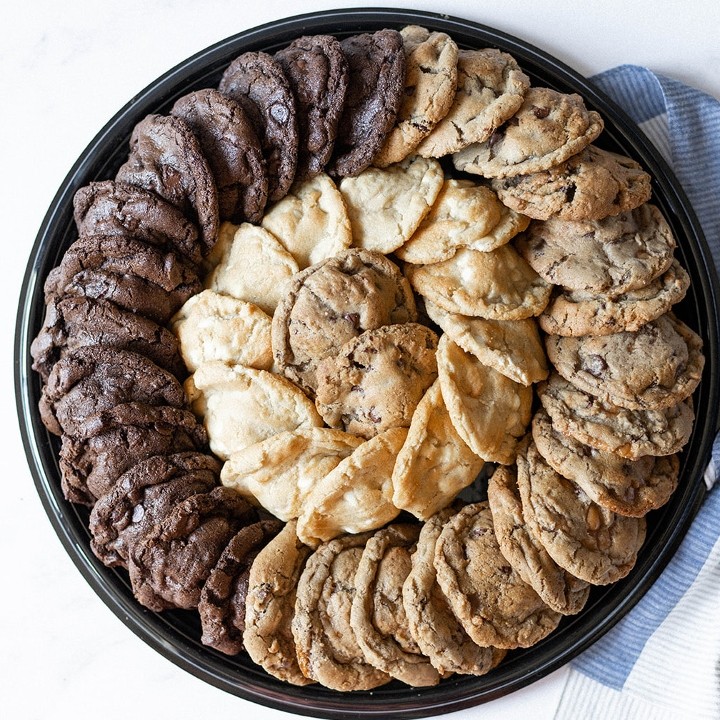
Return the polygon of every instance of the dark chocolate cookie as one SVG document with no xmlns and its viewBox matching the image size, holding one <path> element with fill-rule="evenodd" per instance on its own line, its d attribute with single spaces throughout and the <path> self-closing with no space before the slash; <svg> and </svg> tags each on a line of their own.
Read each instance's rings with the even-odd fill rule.
<svg viewBox="0 0 720 720">
<path fill-rule="evenodd" d="M 328 167 L 329 173 L 336 177 L 355 176 L 370 165 L 393 127 L 402 101 L 405 82 L 405 59 L 402 37 L 398 31 L 385 29 L 371 34 L 367 33 L 351 36 L 342 41 L 341 46 L 349 67 L 349 84 L 345 99 L 344 109 L 339 122 L 333 157 Z"/>
<path fill-rule="evenodd" d="M 216 90 L 208 88 L 196 91 L 178 99 L 171 110 L 171 115 L 180 118 L 186 122 L 197 138 L 210 166 L 217 188 L 220 220 L 227 220 L 238 224 L 244 221 L 260 223 L 268 195 L 268 180 L 260 141 L 251 121 L 239 103 Z"/>
<path fill-rule="evenodd" d="M 74 196 L 74 219 L 80 236 L 95 235 L 125 235 L 152 244 L 173 249 L 197 265 L 201 260 L 204 249 L 199 240 L 197 227 L 179 209 L 151 191 L 124 183 L 107 180 L 89 184 L 79 189 Z"/>
<path fill-rule="evenodd" d="M 162 250 L 135 239 L 122 236 L 92 236 L 79 238 L 66 251 L 60 264 L 49 273 L 44 286 L 46 304 L 65 295 L 109 300 L 124 308 L 165 324 L 188 298 L 202 291 L 202 284 L 195 269 L 173 252 Z"/>
<path fill-rule="evenodd" d="M 245 615 L 251 565 L 255 558 L 268 542 L 284 527 L 281 521 L 272 519 L 259 521 L 242 528 L 229 542 L 203 586 L 198 607 L 202 628 L 202 643 L 228 655 L 235 655 L 244 649 L 243 638 L 245 627 Z"/>
<path fill-rule="evenodd" d="M 284 197 L 293 182 L 297 165 L 298 141 L 298 125 L 295 99 L 287 79 L 280 65 L 268 54 L 261 52 L 247 52 L 236 58 L 225 71 L 219 85 L 219 91 L 238 102 L 250 117 L 261 140 L 267 167 L 269 201 L 275 201 Z"/>
<path fill-rule="evenodd" d="M 242 527 L 257 520 L 256 510 L 234 490 L 221 486 L 206 493 L 196 494 L 177 504 L 165 518 L 132 546 L 128 559 L 130 579 L 135 598 L 147 608 L 158 611 L 175 607 L 189 609 L 197 607 L 203 586 L 230 540 Z"/>
<path fill-rule="evenodd" d="M 145 356 L 180 379 L 188 374 L 180 352 L 180 343 L 172 332 L 150 319 L 122 308 L 109 301 L 80 297 L 67 296 L 52 300 L 47 306 L 43 326 L 31 345 L 31 355 L 34 359 L 33 368 L 46 381 L 54 364 L 66 354 L 80 347 L 101 345 L 134 351 Z"/>
<path fill-rule="evenodd" d="M 92 505 L 112 489 L 119 477 L 137 463 L 150 457 L 188 451 L 207 449 L 207 433 L 191 411 L 168 406 L 151 406 L 141 403 L 126 403 L 99 413 L 81 423 L 75 436 L 63 436 L 59 459 L 62 491 L 67 500 L 81 504 Z"/>
<path fill-rule="evenodd" d="M 137 463 L 120 476 L 111 490 L 98 500 L 90 513 L 89 528 L 92 535 L 91 547 L 96 556 L 107 566 L 127 566 L 128 552 L 138 538 L 148 532 L 180 502 L 194 494 L 207 492 L 219 484 L 220 462 L 210 454 L 192 451 L 167 455 L 156 455 Z"/>
<path fill-rule="evenodd" d="M 43 389 L 39 405 L 41 417 L 48 430 L 57 434 L 74 435 L 83 421 L 89 417 L 117 405 L 129 402 L 140 402 L 152 405 L 168 405 L 180 408 L 186 407 L 186 397 L 182 386 L 175 376 L 138 353 L 106 346 L 88 346 L 75 349 L 55 364 Z"/>
<path fill-rule="evenodd" d="M 186 123 L 179 118 L 150 114 L 138 123 L 133 130 L 130 141 L 130 152 L 127 162 L 119 169 L 115 179 L 154 192 L 181 210 L 185 216 L 198 224 L 205 255 L 209 252 L 216 241 L 219 223 L 217 191 L 209 165 L 198 141 Z"/>
<path fill-rule="evenodd" d="M 343 110 L 348 84 L 348 64 L 339 41 L 329 34 L 299 37 L 286 48 L 277 52 L 274 57 L 280 63 L 296 99 L 299 135 L 298 160 L 296 179 L 305 180 L 322 172 L 332 156 L 339 121 Z"/>
</svg>

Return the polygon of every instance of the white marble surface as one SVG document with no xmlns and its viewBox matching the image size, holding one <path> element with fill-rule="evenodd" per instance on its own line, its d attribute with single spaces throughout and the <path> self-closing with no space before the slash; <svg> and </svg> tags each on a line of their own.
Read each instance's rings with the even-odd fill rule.
<svg viewBox="0 0 720 720">
<path fill-rule="evenodd" d="M 13 720 L 167 718 L 178 720 L 214 717 L 230 718 L 250 712 L 262 720 L 289 717 L 286 713 L 256 706 L 209 686 L 181 670 L 137 639 L 99 600 L 67 557 L 44 513 L 27 468 L 16 422 L 10 348 L 21 279 L 33 241 L 47 207 L 69 168 L 96 132 L 128 99 L 163 72 L 195 52 L 238 31 L 299 12 L 362 5 L 311 0 L 303 5 L 279 0 L 246 3 L 235 0 L 211 0 L 207 2 L 128 0 L 121 2 L 28 0 L 3 7 L 0 52 L 2 72 L 2 163 L 0 199 L 7 273 L 0 286 L 2 335 L 8 339 L 2 357 L 4 488 L 0 509 L 0 549 L 3 559 L 2 632 L 0 716 Z M 720 96 L 718 29 L 720 25 L 720 5 L 710 0 L 629 0 L 573 1 L 508 0 L 498 3 L 468 3 L 457 0 L 373 4 L 443 12 L 481 22 L 526 39 L 588 75 L 622 63 L 643 64 Z M 452 715 L 457 718 L 550 719 L 563 689 L 565 673 L 562 669 L 530 687 L 477 708 Z"/>
</svg>

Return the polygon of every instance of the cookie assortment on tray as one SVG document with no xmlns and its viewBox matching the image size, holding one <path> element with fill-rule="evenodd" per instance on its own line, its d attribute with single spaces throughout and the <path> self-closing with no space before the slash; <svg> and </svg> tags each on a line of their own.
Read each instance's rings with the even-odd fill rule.
<svg viewBox="0 0 720 720">
<path fill-rule="evenodd" d="M 46 318 L 30 350 L 43 385 L 39 416 L 60 442 L 61 483 L 66 500 L 89 507 L 93 553 L 107 566 L 126 568 L 137 601 L 151 610 L 197 609 L 204 643 L 227 656 L 244 652 L 270 675 L 294 685 L 320 684 L 339 691 L 368 690 L 395 680 L 414 687 L 436 685 L 452 674 L 483 675 L 498 665 L 510 650 L 532 646 L 556 629 L 563 616 L 582 612 L 593 586 L 614 583 L 629 574 L 646 537 L 646 514 L 666 504 L 678 484 L 681 452 L 694 423 L 692 397 L 703 372 L 702 341 L 672 310 L 688 291 L 689 277 L 674 256 L 676 239 L 651 197 L 651 178 L 635 161 L 595 146 L 604 122 L 579 96 L 533 85 L 512 56 L 493 48 L 459 49 L 448 34 L 410 26 L 337 38 L 328 35 L 302 36 L 275 54 L 245 52 L 227 67 L 217 87 L 194 91 L 176 101 L 167 115 L 147 115 L 133 129 L 128 156 L 115 178 L 90 183 L 74 196 L 77 238 L 45 280 Z"/>
</svg>

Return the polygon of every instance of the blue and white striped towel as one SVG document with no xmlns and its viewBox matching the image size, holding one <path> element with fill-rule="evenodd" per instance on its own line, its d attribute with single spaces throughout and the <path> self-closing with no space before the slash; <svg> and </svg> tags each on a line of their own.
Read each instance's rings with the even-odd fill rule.
<svg viewBox="0 0 720 720">
<path fill-rule="evenodd" d="M 654 585 L 630 613 L 597 643 L 573 661 L 555 720 L 720 720 L 720 488 L 712 489 L 720 477 L 720 436 L 717 436 L 705 480 L 710 492 L 676 554 Z M 716 268 L 720 268 L 720 101 L 672 79 L 657 75 L 642 67 L 625 65 L 593 77 L 594 82 L 630 114 L 670 163 L 694 207 L 710 245 Z"/>
</svg>

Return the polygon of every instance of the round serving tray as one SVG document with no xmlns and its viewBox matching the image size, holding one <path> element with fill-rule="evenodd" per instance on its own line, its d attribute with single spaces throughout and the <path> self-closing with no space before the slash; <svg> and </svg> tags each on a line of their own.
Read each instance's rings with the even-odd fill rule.
<svg viewBox="0 0 720 720">
<path fill-rule="evenodd" d="M 649 141 L 627 115 L 589 81 L 549 55 L 515 37 L 463 19 L 422 12 L 387 9 L 324 11 L 285 19 L 237 34 L 189 58 L 149 85 L 115 115 L 89 145 L 67 175 L 43 221 L 28 262 L 18 309 L 15 343 L 15 373 L 17 409 L 29 466 L 49 519 L 76 566 L 110 609 L 140 638 L 174 663 L 209 683 L 245 699 L 301 715 L 332 718 L 380 716 L 425 717 L 476 705 L 523 687 L 563 665 L 594 642 L 631 609 L 658 576 L 683 537 L 705 494 L 703 475 L 718 426 L 720 391 L 718 289 L 711 258 L 698 221 L 677 179 Z M 77 190 L 91 181 L 112 178 L 127 156 L 130 132 L 147 113 L 166 113 L 176 99 L 192 90 L 216 86 L 224 69 L 241 52 L 261 50 L 272 53 L 300 35 L 326 33 L 341 37 L 387 27 L 399 29 L 410 23 L 449 33 L 462 48 L 496 47 L 513 55 L 534 84 L 581 94 L 587 106 L 602 113 L 606 128 L 596 144 L 634 158 L 653 175 L 653 202 L 661 208 L 678 238 L 678 257 L 691 276 L 692 285 L 685 300 L 674 311 L 703 338 L 706 357 L 705 375 L 694 397 L 697 420 L 690 441 L 683 451 L 679 488 L 665 507 L 648 515 L 648 536 L 633 571 L 622 581 L 595 589 L 582 613 L 564 619 L 556 631 L 531 649 L 512 651 L 499 667 L 484 677 L 454 676 L 431 688 L 416 689 L 394 682 L 370 692 L 339 693 L 314 685 L 300 688 L 274 680 L 243 654 L 230 658 L 201 645 L 198 613 L 183 611 L 149 612 L 134 600 L 126 572 L 102 566 L 90 549 L 87 508 L 68 503 L 61 494 L 58 461 L 59 442 L 43 428 L 37 409 L 41 385 L 31 368 L 30 343 L 43 324 L 43 281 L 76 236 L 72 213 L 72 198 Z"/>
</svg>

